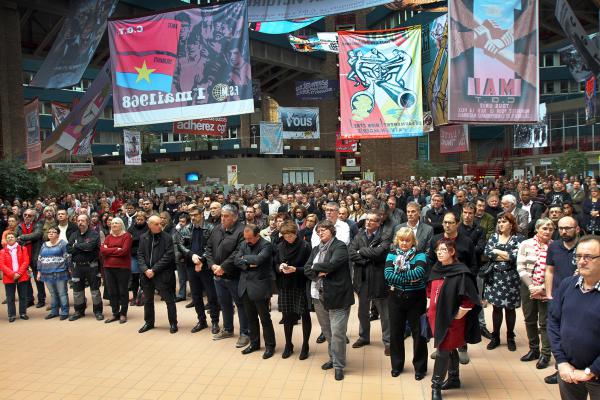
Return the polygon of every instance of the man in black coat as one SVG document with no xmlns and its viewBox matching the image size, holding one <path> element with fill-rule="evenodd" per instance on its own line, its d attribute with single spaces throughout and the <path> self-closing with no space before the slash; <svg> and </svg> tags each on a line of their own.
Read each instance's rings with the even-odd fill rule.
<svg viewBox="0 0 600 400">
<path fill-rule="evenodd" d="M 37 262 L 39 253 L 43 240 L 43 230 L 44 220 L 37 220 L 38 214 L 34 208 L 28 208 L 23 215 L 23 222 L 18 225 L 16 231 L 17 240 L 19 244 L 26 247 L 29 251 L 30 263 L 29 263 L 33 273 L 33 278 L 36 285 L 38 301 L 35 308 L 40 308 L 45 306 L 46 293 L 44 283 L 37 279 Z M 34 305 L 34 295 L 31 281 L 29 281 L 27 291 L 27 307 Z"/>
<path fill-rule="evenodd" d="M 154 300 L 155 289 L 159 291 L 167 306 L 168 318 L 170 326 L 170 333 L 178 332 L 177 321 L 177 312 L 175 302 L 175 257 L 173 240 L 171 234 L 162 231 L 160 216 L 153 215 L 148 220 L 149 231 L 143 234 L 140 238 L 137 256 L 141 275 L 141 284 L 144 300 L 144 317 L 145 323 L 138 333 L 143 333 L 154 328 L 155 319 Z"/>
<path fill-rule="evenodd" d="M 249 343 L 247 316 L 238 290 L 240 275 L 240 270 L 235 266 L 234 261 L 235 254 L 243 241 L 243 233 L 244 225 L 238 221 L 238 209 L 229 203 L 221 208 L 221 224 L 215 226 L 208 239 L 205 249 L 205 256 L 207 264 L 215 276 L 214 280 L 218 301 L 223 314 L 223 329 L 213 337 L 213 341 L 233 337 L 233 302 L 236 306 L 240 329 L 240 336 L 236 344 L 237 348 L 246 347 Z"/>
<path fill-rule="evenodd" d="M 384 276 L 385 261 L 391 244 L 389 236 L 382 237 L 382 230 L 380 229 L 381 219 L 380 213 L 369 212 L 367 215 L 365 228 L 361 229 L 350 245 L 349 254 L 354 271 L 353 278 L 353 287 L 358 296 L 359 337 L 351 347 L 360 348 L 370 343 L 370 322 L 369 313 L 371 300 L 379 312 L 382 328 L 382 337 L 386 355 L 389 355 L 390 333 L 387 298 L 388 290 Z"/>
<path fill-rule="evenodd" d="M 260 236 L 260 227 L 249 223 L 243 230 L 244 241 L 240 246 L 234 259 L 235 266 L 241 270 L 238 290 L 238 294 L 242 299 L 248 320 L 249 327 L 250 345 L 243 350 L 241 354 L 249 354 L 260 349 L 260 331 L 259 318 L 262 326 L 265 345 L 265 351 L 262 357 L 267 359 L 273 356 L 276 343 L 274 330 L 269 309 L 269 304 L 272 291 L 272 284 L 274 280 L 273 259 L 272 261 L 273 250 L 271 244 Z"/>
<path fill-rule="evenodd" d="M 443 205 L 443 199 L 441 195 L 436 194 L 431 197 L 431 208 L 426 212 L 423 223 L 424 222 L 432 227 L 435 235 L 441 234 L 444 231 L 442 221 L 446 210 Z"/>
<path fill-rule="evenodd" d="M 316 233 L 320 239 L 319 245 L 314 247 L 310 257 L 305 266 L 305 275 L 311 281 L 310 294 L 318 320 L 329 346 L 330 360 L 320 367 L 324 370 L 335 368 L 335 380 L 344 380 L 344 370 L 346 363 L 346 338 L 347 324 L 351 307 L 354 302 L 350 269 L 348 263 L 348 250 L 345 243 L 335 238 L 335 225 L 327 220 L 323 220 L 317 226 Z"/>
</svg>

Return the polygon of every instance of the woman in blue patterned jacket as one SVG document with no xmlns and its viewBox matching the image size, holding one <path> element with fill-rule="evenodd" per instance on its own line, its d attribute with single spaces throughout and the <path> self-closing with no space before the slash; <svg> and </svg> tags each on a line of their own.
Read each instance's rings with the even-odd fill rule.
<svg viewBox="0 0 600 400">
<path fill-rule="evenodd" d="M 52 226 L 47 230 L 48 241 L 44 242 L 41 247 L 37 262 L 38 270 L 38 280 L 45 283 L 51 295 L 51 311 L 44 319 L 51 319 L 60 316 L 60 320 L 64 320 L 68 318 L 69 314 L 69 305 L 67 289 L 67 282 L 69 278 L 68 267 L 67 263 L 68 255 L 66 248 L 67 244 L 64 240 L 60 240 L 58 227 Z"/>
</svg>

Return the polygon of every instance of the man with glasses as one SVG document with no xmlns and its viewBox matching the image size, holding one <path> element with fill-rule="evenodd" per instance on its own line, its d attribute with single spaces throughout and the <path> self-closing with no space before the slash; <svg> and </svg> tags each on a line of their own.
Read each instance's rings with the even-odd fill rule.
<svg viewBox="0 0 600 400">
<path fill-rule="evenodd" d="M 574 275 L 577 267 L 574 257 L 580 228 L 572 217 L 562 217 L 558 223 L 558 229 L 561 240 L 552 241 L 548 246 L 546 264 L 545 287 L 547 296 L 550 300 L 550 308 L 552 301 L 553 293 L 556 292 L 562 281 Z M 545 378 L 545 382 L 549 384 L 558 384 L 558 374 L 557 372 Z"/>
<path fill-rule="evenodd" d="M 390 355 L 390 331 L 388 313 L 388 304 L 387 300 L 388 288 L 385 281 L 384 272 L 385 262 L 391 243 L 389 236 L 382 236 L 382 230 L 380 229 L 381 219 L 380 213 L 369 212 L 367 216 L 365 226 L 353 240 L 349 248 L 349 255 L 354 272 L 353 277 L 353 287 L 358 296 L 359 337 L 351 347 L 358 348 L 370 344 L 370 302 L 373 302 L 381 317 L 382 337 L 386 356 Z"/>
<path fill-rule="evenodd" d="M 588 235 L 580 239 L 576 249 L 575 258 L 579 275 L 565 278 L 554 295 L 554 299 L 550 305 L 548 324 L 548 335 L 553 353 L 558 365 L 560 395 L 563 400 L 584 400 L 588 398 L 595 399 L 600 398 L 600 334 L 600 265 L 600 236 Z"/>
<path fill-rule="evenodd" d="M 37 212 L 33 209 L 29 208 L 24 213 L 23 218 L 23 222 L 17 226 L 16 233 L 18 243 L 26 248 L 30 256 L 30 267 L 32 271 L 37 290 L 37 297 L 38 301 L 35 308 L 41 308 L 45 306 L 46 295 L 44 283 L 37 279 L 37 261 L 43 238 L 43 230 L 44 220 L 37 221 Z M 29 281 L 27 292 L 27 307 L 34 306 L 34 295 L 31 281 Z"/>
</svg>

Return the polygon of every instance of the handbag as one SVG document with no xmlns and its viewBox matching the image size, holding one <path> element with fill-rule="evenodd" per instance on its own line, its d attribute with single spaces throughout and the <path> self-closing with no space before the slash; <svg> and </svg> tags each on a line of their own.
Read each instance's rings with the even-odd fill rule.
<svg viewBox="0 0 600 400">
<path fill-rule="evenodd" d="M 433 336 L 429 323 L 427 316 L 427 312 L 424 313 L 420 315 L 420 333 L 423 338 L 427 341 L 429 341 Z"/>
<path fill-rule="evenodd" d="M 493 271 L 494 267 L 494 263 L 492 262 L 488 262 L 481 267 L 478 273 L 478 277 L 479 277 L 485 280 L 486 279 L 490 277 Z"/>
</svg>

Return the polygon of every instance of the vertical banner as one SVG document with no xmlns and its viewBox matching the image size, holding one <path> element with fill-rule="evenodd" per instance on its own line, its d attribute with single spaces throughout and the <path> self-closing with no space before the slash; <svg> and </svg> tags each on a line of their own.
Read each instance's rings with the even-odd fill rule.
<svg viewBox="0 0 600 400">
<path fill-rule="evenodd" d="M 440 127 L 440 153 L 443 154 L 452 153 L 469 152 L 469 138 L 468 125 L 449 125 Z"/>
<path fill-rule="evenodd" d="M 54 131 L 62 122 L 66 117 L 70 111 L 70 107 L 66 104 L 57 102 L 51 102 L 52 122 L 52 131 Z"/>
<path fill-rule="evenodd" d="M 237 1 L 199 8 L 184 9 L 132 19 L 108 21 L 110 53 L 113 71 L 114 123 L 116 127 L 159 123 L 210 117 L 220 117 L 254 112 L 246 1 Z"/>
<path fill-rule="evenodd" d="M 418 160 L 423 161 L 427 161 L 430 159 L 429 152 L 429 133 L 426 133 L 426 134 L 417 138 L 417 146 Z"/>
<path fill-rule="evenodd" d="M 283 139 L 320 139 L 319 116 L 319 108 L 293 107 L 279 107 L 278 110 L 279 119 L 282 125 Z"/>
<path fill-rule="evenodd" d="M 539 90 L 538 57 L 538 0 L 449 0 L 449 39 L 449 83 L 448 100 L 449 120 L 455 122 L 498 123 L 534 123 L 538 121 Z"/>
<path fill-rule="evenodd" d="M 578 82 L 582 82 L 588 79 L 593 74 L 581 55 L 574 45 L 570 45 L 558 50 L 561 65 L 566 65 L 574 79 Z M 597 32 L 588 36 L 587 39 L 595 42 L 596 47 L 600 49 L 600 36 Z"/>
<path fill-rule="evenodd" d="M 238 166 L 236 165 L 227 165 L 227 184 L 232 186 L 238 184 Z"/>
<path fill-rule="evenodd" d="M 77 84 L 81 79 L 104 33 L 108 18 L 116 7 L 118 0 L 80 0 L 71 3 L 71 8 L 69 14 L 65 19 L 62 27 L 50 51 L 32 81 L 30 86 L 49 88 L 62 88 Z"/>
<path fill-rule="evenodd" d="M 423 43 L 427 46 L 428 56 L 428 63 L 423 62 L 423 72 L 427 79 L 426 97 L 430 108 L 433 125 L 439 126 L 448 124 L 447 94 L 448 76 L 448 22 L 447 13 L 431 21 L 428 27 L 428 36 L 423 38 Z"/>
<path fill-rule="evenodd" d="M 124 130 L 124 145 L 125 165 L 142 165 L 141 152 L 141 136 L 139 131 Z"/>
<path fill-rule="evenodd" d="M 423 135 L 422 83 L 421 66 L 421 30 L 418 26 L 401 30 L 387 31 L 367 31 L 361 32 L 339 31 L 339 40 L 341 130 L 343 138 L 367 139 L 372 138 L 396 138 Z"/>
<path fill-rule="evenodd" d="M 585 106 L 586 120 L 586 124 L 590 124 L 595 122 L 596 112 L 596 78 L 593 74 L 585 83 Z"/>
<path fill-rule="evenodd" d="M 600 74 L 600 50 L 597 45 L 596 41 L 589 37 L 570 6 L 567 0 L 556 0 L 555 16 L 566 35 L 573 44 L 583 61 L 586 67 L 595 75 Z"/>
<path fill-rule="evenodd" d="M 28 169 L 34 169 L 42 167 L 41 154 L 40 127 L 39 120 L 39 103 L 37 97 L 25 105 L 24 109 L 25 121 L 25 126 L 26 130 L 25 134 L 26 146 L 26 164 Z"/>
<path fill-rule="evenodd" d="M 100 71 L 93 82 L 79 102 L 75 105 L 71 111 L 55 130 L 52 136 L 44 142 L 44 147 L 42 155 L 43 160 L 49 160 L 65 150 L 71 150 L 75 145 L 79 141 L 91 133 L 110 99 L 111 91 L 110 64 L 109 60 Z"/>
<path fill-rule="evenodd" d="M 276 123 L 260 122 L 260 154 L 283 154 L 283 138 L 282 123 Z"/>
</svg>

